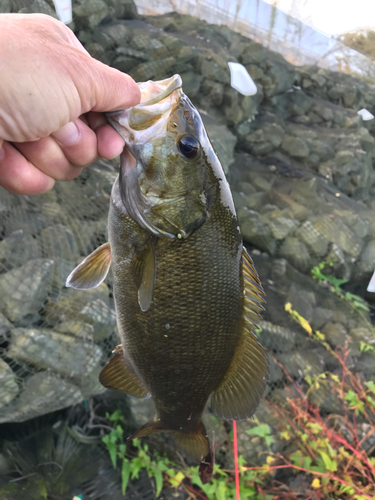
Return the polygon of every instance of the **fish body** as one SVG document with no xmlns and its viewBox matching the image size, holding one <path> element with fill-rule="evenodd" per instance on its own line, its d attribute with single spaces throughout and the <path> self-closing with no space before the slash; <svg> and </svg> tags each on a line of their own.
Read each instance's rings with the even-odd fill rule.
<svg viewBox="0 0 375 500">
<path fill-rule="evenodd" d="M 252 318 L 260 314 L 263 291 L 251 259 L 244 249 L 230 189 L 219 161 L 212 148 L 198 112 L 181 90 L 181 78 L 177 75 L 165 81 L 140 84 L 143 98 L 140 105 L 124 112 L 109 115 L 109 121 L 124 138 L 129 151 L 123 153 L 120 174 L 113 187 L 108 222 L 109 243 L 99 248 L 72 272 L 66 284 L 77 288 L 97 286 L 104 278 L 111 263 L 113 274 L 113 286 L 119 334 L 122 343 L 99 377 L 103 385 L 121 390 L 138 397 L 152 396 L 156 409 L 156 418 L 141 428 L 133 437 L 140 437 L 153 432 L 170 431 L 175 439 L 191 456 L 200 461 L 209 455 L 210 447 L 201 415 L 210 396 L 212 409 L 221 419 L 248 419 L 256 409 L 264 392 L 269 368 L 266 354 L 251 330 Z"/>
</svg>

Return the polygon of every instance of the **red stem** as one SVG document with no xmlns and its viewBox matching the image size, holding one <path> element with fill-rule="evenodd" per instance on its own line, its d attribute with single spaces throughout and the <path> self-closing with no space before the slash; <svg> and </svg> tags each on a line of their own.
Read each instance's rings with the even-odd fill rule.
<svg viewBox="0 0 375 500">
<path fill-rule="evenodd" d="M 233 430 L 234 450 L 234 454 L 235 474 L 236 498 L 236 500 L 240 500 L 240 492 L 239 477 L 238 456 L 237 432 L 237 427 L 236 422 L 237 421 L 233 420 Z"/>
</svg>

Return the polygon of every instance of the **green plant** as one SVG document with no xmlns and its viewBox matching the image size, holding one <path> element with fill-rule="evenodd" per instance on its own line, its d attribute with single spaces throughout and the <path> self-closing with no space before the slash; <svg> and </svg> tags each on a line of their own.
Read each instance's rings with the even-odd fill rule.
<svg viewBox="0 0 375 500">
<path fill-rule="evenodd" d="M 341 286 L 349 281 L 346 279 L 340 279 L 328 274 L 323 273 L 322 270 L 327 266 L 333 266 L 333 262 L 327 263 L 326 261 L 322 261 L 310 271 L 314 279 L 320 283 L 325 282 L 331 285 L 331 290 L 335 293 L 341 298 L 346 300 L 356 309 L 368 312 L 370 310 L 368 306 L 364 300 L 358 295 L 343 291 L 341 288 Z"/>
<path fill-rule="evenodd" d="M 199 477 L 198 467 L 181 468 L 165 457 L 161 457 L 156 453 L 151 454 L 147 444 L 142 444 L 140 440 L 135 439 L 131 442 L 136 451 L 131 455 L 124 441 L 124 433 L 121 423 L 123 418 L 120 410 L 116 410 L 113 414 L 107 414 L 106 416 L 113 426 L 109 433 L 105 435 L 102 439 L 108 450 L 114 468 L 120 467 L 122 482 L 122 492 L 125 494 L 129 481 L 138 478 L 140 471 L 144 469 L 155 482 L 156 490 L 156 496 L 159 496 L 164 486 L 187 491 L 192 499 L 197 498 L 213 500 L 236 500 L 235 482 L 232 471 L 221 470 L 218 464 L 215 464 L 213 478 L 210 483 L 203 485 Z M 241 466 L 240 483 L 241 499 L 252 500 L 263 500 L 263 496 L 259 493 L 259 488 L 267 474 L 266 470 L 250 471 L 245 469 L 243 459 L 239 456 L 239 462 Z M 273 439 L 268 428 L 262 430 L 262 426 L 258 426 L 253 433 L 260 435 L 267 440 Z"/>
</svg>

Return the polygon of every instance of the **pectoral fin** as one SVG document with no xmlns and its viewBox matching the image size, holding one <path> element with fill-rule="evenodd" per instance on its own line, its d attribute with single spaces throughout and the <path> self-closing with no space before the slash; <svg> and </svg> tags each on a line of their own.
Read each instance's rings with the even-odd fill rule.
<svg viewBox="0 0 375 500">
<path fill-rule="evenodd" d="M 143 252 L 137 253 L 135 255 L 132 262 L 133 268 L 133 273 L 138 290 L 138 301 L 142 311 L 147 311 L 150 307 L 156 276 L 156 256 L 153 238 L 151 237 Z"/>
<path fill-rule="evenodd" d="M 130 395 L 141 398 L 145 398 L 149 397 L 148 391 L 143 387 L 141 383 L 128 365 L 127 361 L 125 360 L 124 353 L 121 346 L 118 346 L 114 351 L 114 355 L 102 370 L 99 376 L 99 381 L 104 387 L 119 390 L 125 392 Z"/>
<path fill-rule="evenodd" d="M 243 255 L 243 268 L 245 300 L 245 313 L 242 336 L 229 368 L 222 382 L 212 394 L 211 403 L 212 409 L 218 417 L 231 420 L 242 420 L 251 417 L 257 408 L 264 393 L 268 379 L 269 369 L 269 364 L 266 353 L 251 330 L 251 326 L 256 324 L 246 316 L 250 314 L 260 318 L 259 311 L 265 308 L 259 303 L 264 301 L 264 292 L 251 258 L 244 248 Z"/>
<path fill-rule="evenodd" d="M 66 287 L 71 287 L 77 289 L 89 289 L 98 287 L 103 282 L 107 275 L 111 262 L 111 250 L 108 242 L 99 247 L 87 257 L 71 272 L 66 281 Z"/>
</svg>

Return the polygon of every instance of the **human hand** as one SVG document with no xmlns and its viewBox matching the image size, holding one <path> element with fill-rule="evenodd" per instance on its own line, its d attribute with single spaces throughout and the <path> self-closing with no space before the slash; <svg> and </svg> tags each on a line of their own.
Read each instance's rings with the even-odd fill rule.
<svg viewBox="0 0 375 500">
<path fill-rule="evenodd" d="M 102 112 L 123 109 L 136 105 L 140 100 L 140 90 L 132 78 L 92 58 L 83 47 L 70 29 L 60 22 L 48 16 L 39 14 L 0 14 L 0 185 L 12 192 L 20 194 L 34 194 L 46 192 L 53 187 L 55 180 L 72 180 L 88 165 L 100 156 L 109 159 L 119 155 L 124 146 L 124 140 L 107 122 Z"/>
</svg>

